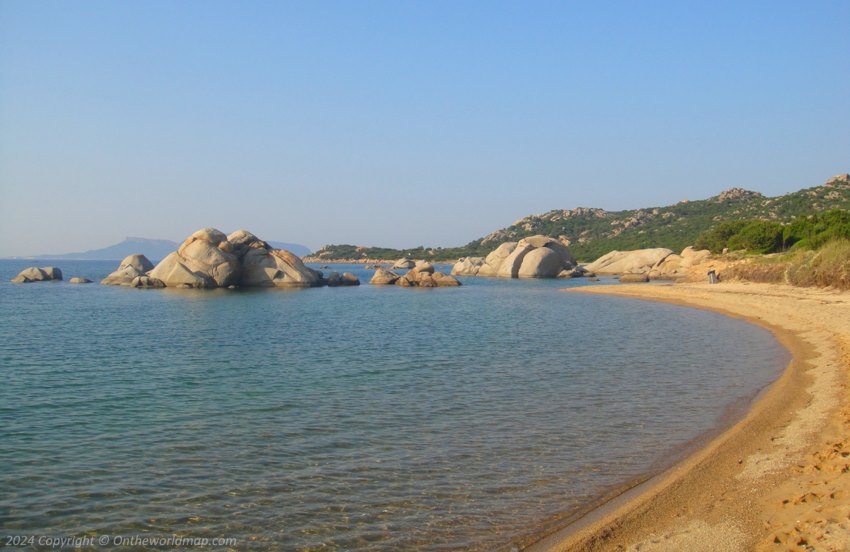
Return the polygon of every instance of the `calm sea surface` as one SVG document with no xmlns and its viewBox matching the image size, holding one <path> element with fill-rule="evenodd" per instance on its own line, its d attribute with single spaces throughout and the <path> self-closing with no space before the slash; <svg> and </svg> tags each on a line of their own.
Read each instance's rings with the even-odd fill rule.
<svg viewBox="0 0 850 552">
<path fill-rule="evenodd" d="M 789 358 L 767 331 L 712 313 L 632 300 L 558 293 L 558 288 L 591 284 L 581 281 L 527 281 L 463 278 L 464 287 L 420 290 L 363 285 L 356 288 L 244 291 L 147 290 L 65 283 L 11 284 L 7 281 L 32 261 L 0 261 L 0 535 L 170 535 L 236 538 L 236 549 L 329 550 L 492 549 L 525 539 L 548 522 L 659 466 L 686 444 L 717 425 L 729 406 L 746 400 L 776 377 Z M 117 262 L 54 262 L 66 275 L 99 279 L 117 267 Z M 355 270 L 365 285 L 372 271 Z"/>
</svg>

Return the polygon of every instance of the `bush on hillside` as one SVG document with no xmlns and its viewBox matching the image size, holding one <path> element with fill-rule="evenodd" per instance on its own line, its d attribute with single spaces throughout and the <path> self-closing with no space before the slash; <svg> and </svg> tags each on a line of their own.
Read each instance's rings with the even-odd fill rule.
<svg viewBox="0 0 850 552">
<path fill-rule="evenodd" d="M 783 251 L 792 246 L 798 249 L 818 249 L 833 240 L 850 240 L 850 211 L 838 209 L 799 218 L 784 226 L 776 222 L 760 220 L 724 222 L 701 234 L 694 244 L 697 249 L 708 249 L 715 253 L 719 253 L 725 248 L 732 250 L 746 250 L 751 252 L 765 254 Z"/>
<path fill-rule="evenodd" d="M 695 249 L 700 250 L 707 249 L 714 253 L 720 253 L 723 249 L 727 247 L 729 240 L 747 225 L 747 221 L 729 221 L 720 224 L 701 234 L 697 239 L 694 244 Z"/>
<path fill-rule="evenodd" d="M 798 248 L 813 249 L 818 249 L 833 240 L 850 240 L 850 211 L 840 210 L 830 211 L 796 219 L 783 229 L 783 239 L 786 244 L 793 245 Z"/>
<path fill-rule="evenodd" d="M 771 253 L 781 250 L 783 243 L 783 227 L 778 223 L 757 220 L 749 222 L 742 227 L 738 232 L 729 239 L 727 247 L 731 250 L 746 250 L 752 252 L 763 254 Z"/>
</svg>

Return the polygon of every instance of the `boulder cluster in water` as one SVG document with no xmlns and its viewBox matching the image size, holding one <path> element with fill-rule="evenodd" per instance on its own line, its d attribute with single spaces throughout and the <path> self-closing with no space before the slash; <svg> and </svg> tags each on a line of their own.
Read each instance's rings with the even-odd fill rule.
<svg viewBox="0 0 850 552">
<path fill-rule="evenodd" d="M 238 230 L 228 235 L 212 228 L 204 228 L 194 233 L 184 241 L 176 251 L 168 255 L 155 267 L 142 255 L 132 255 L 124 259 L 118 268 L 100 283 L 110 285 L 124 285 L 136 287 L 231 288 L 242 287 L 301 287 L 359 285 L 359 280 L 350 273 L 339 274 L 333 271 L 326 279 L 322 272 L 305 266 L 299 257 L 288 251 L 274 248 L 248 231 Z"/>
<path fill-rule="evenodd" d="M 322 272 L 306 267 L 299 257 L 288 251 L 273 248 L 266 242 L 244 230 L 239 230 L 227 236 L 214 228 L 204 228 L 194 233 L 183 242 L 178 249 L 155 266 L 143 255 L 136 254 L 126 257 L 115 271 L 102 280 L 101 284 L 151 288 L 172 287 L 196 288 L 237 287 L 278 287 L 347 286 L 360 284 L 358 277 L 348 272 L 341 274 L 332 272 L 326 279 Z M 10 281 L 17 283 L 37 282 L 63 279 L 62 271 L 54 267 L 28 267 Z M 71 278 L 70 283 L 91 283 L 87 278 Z"/>
<path fill-rule="evenodd" d="M 421 287 L 425 288 L 442 287 L 456 287 L 462 285 L 455 277 L 437 272 L 432 264 L 426 261 L 415 262 L 407 259 L 401 259 L 393 265 L 394 269 L 410 268 L 404 275 L 381 268 L 377 269 L 369 283 L 375 285 L 395 285 L 403 287 Z"/>
</svg>

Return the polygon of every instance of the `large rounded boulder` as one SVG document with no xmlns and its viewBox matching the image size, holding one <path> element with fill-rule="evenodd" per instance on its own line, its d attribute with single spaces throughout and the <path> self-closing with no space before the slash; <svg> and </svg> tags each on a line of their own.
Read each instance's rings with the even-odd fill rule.
<svg viewBox="0 0 850 552">
<path fill-rule="evenodd" d="M 240 286 L 245 287 L 306 287 L 317 286 L 323 284 L 322 273 L 307 267 L 299 257 L 286 250 L 272 248 L 269 244 L 246 230 L 238 230 L 226 237 L 234 253 L 241 262 L 241 271 Z"/>
<path fill-rule="evenodd" d="M 553 250 L 545 247 L 541 247 L 528 252 L 524 257 L 517 273 L 517 278 L 555 278 L 564 268 L 564 263 L 562 257 Z"/>
<path fill-rule="evenodd" d="M 629 251 L 613 251 L 601 257 L 592 263 L 585 266 L 587 270 L 599 274 L 624 274 L 629 273 L 644 274 L 648 273 L 656 266 L 673 253 L 670 249 L 662 248 L 653 248 Z"/>
<path fill-rule="evenodd" d="M 479 258 L 467 258 L 459 260 L 452 269 L 452 274 L 461 275 L 495 276 L 509 278 L 556 278 L 563 270 L 575 267 L 575 259 L 567 247 L 558 240 L 542 235 L 526 237 L 518 242 L 507 242 L 500 245 L 483 259 Z"/>
<path fill-rule="evenodd" d="M 392 269 L 409 269 L 414 267 L 416 263 L 415 261 L 407 258 L 403 258 L 398 260 L 392 265 Z"/>
<path fill-rule="evenodd" d="M 458 260 L 453 266 L 451 273 L 453 275 L 474 276 L 478 275 L 479 271 L 484 264 L 484 257 L 466 257 Z"/>
<path fill-rule="evenodd" d="M 143 254 L 135 254 L 127 256 L 123 259 L 116 270 L 100 281 L 102 285 L 116 285 L 131 286 L 133 281 L 137 278 L 145 275 L 155 267 Z"/>
<path fill-rule="evenodd" d="M 241 273 L 239 258 L 232 253 L 233 248 L 223 233 L 213 228 L 204 228 L 194 233 L 183 242 L 177 251 L 166 256 L 148 275 L 163 282 L 166 287 L 193 287 L 197 288 L 218 287 L 226 287 L 239 284 Z"/>
<path fill-rule="evenodd" d="M 507 242 L 500 245 L 486 256 L 483 265 L 479 268 L 478 273 L 479 276 L 496 276 L 503 261 L 508 258 L 517 246 L 517 242 Z"/>
</svg>

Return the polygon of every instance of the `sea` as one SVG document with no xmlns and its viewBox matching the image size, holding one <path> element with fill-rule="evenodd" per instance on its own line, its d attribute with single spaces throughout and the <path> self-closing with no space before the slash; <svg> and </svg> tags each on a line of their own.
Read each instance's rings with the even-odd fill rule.
<svg viewBox="0 0 850 552">
<path fill-rule="evenodd" d="M 364 284 L 358 287 L 254 290 L 153 290 L 66 283 L 73 275 L 99 280 L 117 267 L 117 261 L 38 261 L 60 267 L 67 281 L 12 285 L 8 280 L 34 261 L 0 260 L 0 534 L 4 543 L 47 548 L 48 539 L 74 538 L 121 544 L 134 537 L 142 550 L 159 538 L 189 539 L 207 549 L 319 551 L 324 550 L 510 550 L 528 543 L 616 493 L 658 472 L 745 411 L 756 395 L 779 376 L 790 356 L 765 329 L 711 312 L 630 299 L 562 293 L 560 289 L 591 285 L 618 285 L 615 280 L 514 280 L 461 277 L 463 287 L 426 289 L 371 286 L 363 265 L 333 265 L 332 270 L 355 272 Z"/>
</svg>

